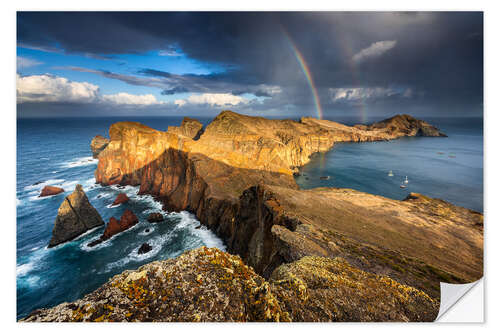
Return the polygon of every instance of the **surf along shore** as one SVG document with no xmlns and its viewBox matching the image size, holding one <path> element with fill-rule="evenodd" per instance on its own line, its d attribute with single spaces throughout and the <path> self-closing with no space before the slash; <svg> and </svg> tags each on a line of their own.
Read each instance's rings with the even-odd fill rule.
<svg viewBox="0 0 500 333">
<path fill-rule="evenodd" d="M 357 142 L 390 140 L 405 136 L 446 136 L 435 127 L 407 115 L 401 115 L 370 125 L 346 126 L 332 121 L 303 118 L 299 121 L 277 120 L 246 116 L 224 110 L 205 129 L 197 120 L 185 118 L 180 127 L 170 127 L 164 133 L 138 123 L 122 122 L 111 125 L 109 142 L 100 137 L 93 152 L 99 160 L 95 175 L 96 182 L 104 186 L 115 184 L 140 186 L 140 193 L 153 195 L 169 211 L 190 211 L 223 240 L 229 253 L 203 248 L 188 252 L 175 259 L 152 263 L 116 276 L 96 291 L 75 302 L 62 304 L 54 308 L 34 311 L 26 321 L 198 321 L 265 321 L 433 321 L 439 308 L 439 282 L 462 283 L 478 280 L 483 272 L 483 214 L 413 192 L 404 200 L 398 201 L 349 189 L 323 188 L 300 190 L 292 177 L 298 168 L 308 162 L 311 153 L 328 151 L 338 142 Z"/>
</svg>

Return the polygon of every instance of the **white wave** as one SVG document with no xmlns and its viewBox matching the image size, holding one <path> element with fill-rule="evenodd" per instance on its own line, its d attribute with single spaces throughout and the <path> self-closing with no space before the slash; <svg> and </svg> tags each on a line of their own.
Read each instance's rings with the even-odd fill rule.
<svg viewBox="0 0 500 333">
<path fill-rule="evenodd" d="M 112 203 L 107 205 L 106 204 L 106 208 L 110 209 L 112 208 L 116 208 L 121 206 L 121 204 L 112 205 L 114 204 Z"/>
<path fill-rule="evenodd" d="M 19 206 L 21 206 L 23 203 L 23 201 L 17 198 L 16 199 L 16 207 Z"/>
<path fill-rule="evenodd" d="M 177 214 L 181 219 L 175 228 L 187 228 L 191 234 L 200 238 L 204 245 L 208 247 L 214 247 L 218 248 L 223 251 L 226 251 L 226 247 L 221 239 L 216 236 L 213 232 L 199 222 L 194 215 L 186 211 L 182 211 L 179 213 L 171 213 L 173 214 Z"/>
<path fill-rule="evenodd" d="M 88 157 L 84 157 L 76 158 L 67 162 L 65 162 L 61 163 L 61 166 L 65 168 L 72 168 L 85 166 L 89 165 L 96 164 L 98 163 L 98 159 L 95 159 L 91 156 L 86 156 Z"/>
<path fill-rule="evenodd" d="M 33 262 L 29 262 L 24 264 L 18 265 L 16 267 L 16 275 L 17 277 L 21 277 L 26 275 L 32 270 L 34 266 Z"/>
<path fill-rule="evenodd" d="M 138 249 L 142 246 L 142 242 L 137 246 L 125 257 L 115 262 L 110 263 L 105 266 L 104 272 L 110 272 L 112 269 L 121 267 L 126 265 L 132 261 L 139 262 L 147 260 L 155 256 L 162 250 L 163 246 L 171 240 L 173 233 L 168 233 L 170 234 L 165 234 L 148 239 L 147 242 L 152 248 L 149 252 L 142 254 L 138 254 Z"/>
<path fill-rule="evenodd" d="M 54 185 L 63 183 L 66 180 L 62 179 L 48 179 L 50 180 L 43 181 L 37 184 L 34 184 L 26 186 L 23 188 L 27 191 L 37 191 L 36 193 L 44 187 L 48 185 Z"/>
</svg>

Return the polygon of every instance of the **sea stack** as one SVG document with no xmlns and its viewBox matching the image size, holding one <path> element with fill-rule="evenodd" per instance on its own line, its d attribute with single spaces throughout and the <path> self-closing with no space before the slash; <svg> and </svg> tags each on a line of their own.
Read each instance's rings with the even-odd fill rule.
<svg viewBox="0 0 500 333">
<path fill-rule="evenodd" d="M 58 210 L 58 213 L 52 233 L 52 237 L 49 244 L 49 248 L 73 239 L 87 231 L 96 227 L 104 225 L 104 221 L 103 220 L 97 211 L 90 203 L 81 185 L 77 184 L 73 192 L 64 199 Z"/>
</svg>

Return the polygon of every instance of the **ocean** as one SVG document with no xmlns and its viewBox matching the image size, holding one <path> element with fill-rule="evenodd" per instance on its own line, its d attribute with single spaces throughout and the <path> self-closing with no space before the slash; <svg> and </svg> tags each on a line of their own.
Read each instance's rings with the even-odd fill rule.
<svg viewBox="0 0 500 333">
<path fill-rule="evenodd" d="M 148 195 L 137 196 L 138 187 L 126 186 L 123 190 L 115 186 L 103 187 L 94 183 L 94 171 L 98 162 L 92 156 L 89 145 L 92 138 L 99 134 L 107 137 L 111 123 L 124 120 L 137 121 L 159 130 L 166 130 L 169 125 L 180 125 L 182 117 L 146 118 L 129 117 L 117 118 L 17 119 L 17 270 L 17 317 L 22 318 L 37 308 L 53 306 L 62 302 L 75 300 L 96 289 L 114 275 L 128 269 L 134 269 L 151 261 L 176 257 L 186 250 L 204 245 L 225 250 L 223 242 L 213 233 L 205 227 L 189 212 L 164 212 L 167 222 L 159 224 L 149 224 L 146 220 L 147 214 L 161 210 L 161 206 Z M 403 199 L 410 191 L 448 200 L 452 203 L 483 212 L 483 152 L 482 119 L 444 118 L 427 118 L 429 122 L 448 134 L 449 138 L 405 138 L 388 142 L 338 144 L 329 152 L 314 155 L 310 163 L 303 167 L 296 181 L 302 189 L 327 186 L 351 188 L 396 199 Z M 66 195 L 72 192 L 76 184 L 82 184 L 90 201 L 106 222 L 113 216 L 119 218 L 125 209 L 131 209 L 139 218 L 140 222 L 132 228 L 93 248 L 88 248 L 86 244 L 102 235 L 103 227 L 95 229 L 71 242 L 47 249 L 58 208 Z M 46 185 L 62 186 L 66 192 L 57 196 L 38 198 L 39 192 Z M 130 201 L 117 207 L 110 207 L 117 194 L 124 191 L 130 197 Z M 137 250 L 145 241 L 152 245 L 153 251 L 138 256 Z M 350 118 L 340 119 L 334 120 L 348 124 L 359 123 Z M 399 186 L 406 175 L 410 181 L 404 189 Z M 206 124 L 212 119 L 204 118 L 201 122 Z M 388 177 L 389 169 L 393 171 L 394 177 Z"/>
</svg>

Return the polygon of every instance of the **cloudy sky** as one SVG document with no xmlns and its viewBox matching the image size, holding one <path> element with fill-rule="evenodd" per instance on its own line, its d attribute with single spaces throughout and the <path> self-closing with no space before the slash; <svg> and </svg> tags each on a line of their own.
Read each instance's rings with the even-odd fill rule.
<svg viewBox="0 0 500 333">
<path fill-rule="evenodd" d="M 417 116 L 482 116 L 483 107 L 483 13 L 447 12 L 430 13 L 334 12 L 249 13 L 241 12 L 228 13 L 158 12 L 149 13 L 77 12 L 19 12 L 17 16 L 17 104 L 19 117 L 90 116 L 132 115 L 137 116 L 173 115 L 214 116 L 225 108 L 248 114 L 277 117 L 311 116 L 329 118 L 348 115 L 364 120 L 372 116 L 388 116 L 398 113 L 407 113 Z"/>
</svg>

